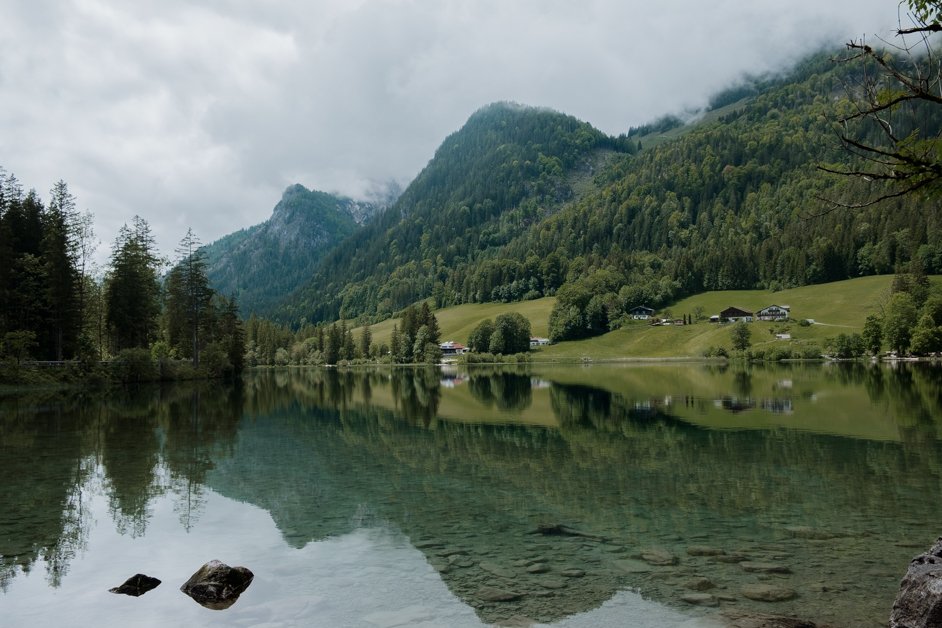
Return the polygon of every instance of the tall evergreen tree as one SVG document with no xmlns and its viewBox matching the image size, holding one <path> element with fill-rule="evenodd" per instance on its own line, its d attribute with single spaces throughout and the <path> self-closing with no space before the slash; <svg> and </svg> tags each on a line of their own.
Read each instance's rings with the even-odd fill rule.
<svg viewBox="0 0 942 628">
<path fill-rule="evenodd" d="M 155 243 L 148 224 L 143 218 L 136 216 L 132 220 L 131 227 L 124 225 L 119 232 L 113 247 L 110 263 L 110 271 L 106 279 L 105 301 L 107 313 L 106 320 L 113 350 L 117 351 L 128 348 L 148 346 L 157 333 L 157 320 L 160 309 L 160 289 L 158 275 L 161 264 L 155 250 Z"/>
<path fill-rule="evenodd" d="M 372 341 L 372 336 L 370 326 L 366 325 L 362 330 L 358 346 L 359 356 L 363 359 L 367 359 L 370 357 Z"/>
<path fill-rule="evenodd" d="M 75 353 L 81 330 L 82 315 L 79 305 L 80 278 L 77 271 L 78 239 L 74 229 L 77 219 L 75 200 L 64 181 L 60 180 L 53 187 L 49 205 L 44 217 L 44 227 L 41 245 L 46 281 L 46 299 L 49 309 L 50 339 L 52 355 L 59 361 Z"/>
<path fill-rule="evenodd" d="M 209 326 L 207 318 L 211 313 L 211 300 L 213 292 L 209 286 L 206 270 L 205 256 L 200 248 L 200 242 L 190 228 L 176 249 L 178 257 L 177 264 L 168 276 L 166 295 L 167 317 L 167 326 L 171 336 L 170 343 L 178 348 L 184 356 L 189 357 L 195 366 L 199 365 L 200 351 L 204 343 L 203 332 Z M 182 337 L 184 330 L 186 337 L 185 347 Z"/>
</svg>

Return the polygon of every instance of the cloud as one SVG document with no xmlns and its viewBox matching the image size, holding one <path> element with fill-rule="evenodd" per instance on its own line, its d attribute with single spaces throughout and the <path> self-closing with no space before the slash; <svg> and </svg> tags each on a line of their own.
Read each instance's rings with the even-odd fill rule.
<svg viewBox="0 0 942 628">
<path fill-rule="evenodd" d="M 889 35 L 897 22 L 896 8 L 884 0 L 851 0 L 742 3 L 738 1 L 646 3 L 597 0 L 576 3 L 553 0 L 416 0 L 224 1 L 13 0 L 0 28 L 0 164 L 43 194 L 61 177 L 96 218 L 103 259 L 119 226 L 138 213 L 150 222 L 162 250 L 171 251 L 190 225 L 206 242 L 267 218 L 282 189 L 293 182 L 355 196 L 386 179 L 406 183 L 424 166 L 440 142 L 479 107 L 499 99 L 546 106 L 577 116 L 612 134 L 667 113 L 704 105 L 711 94 L 748 74 L 779 69 L 813 49 L 869 34 Z"/>
</svg>

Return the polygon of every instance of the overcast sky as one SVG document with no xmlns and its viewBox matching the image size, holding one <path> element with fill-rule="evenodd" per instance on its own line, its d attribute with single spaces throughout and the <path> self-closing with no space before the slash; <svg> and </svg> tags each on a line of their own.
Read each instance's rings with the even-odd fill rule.
<svg viewBox="0 0 942 628">
<path fill-rule="evenodd" d="M 499 99 L 550 107 L 578 117 L 613 135 L 667 113 L 702 106 L 712 93 L 734 83 L 744 74 L 778 69 L 809 51 L 866 35 L 891 37 L 899 12 L 894 0 L 647 0 L 203 0 L 5 0 L 0 18 L 0 165 L 46 199 L 55 180 L 65 179 L 82 208 L 95 213 L 100 260 L 106 259 L 118 228 L 137 213 L 149 221 L 162 251 L 169 255 L 190 226 L 205 243 L 268 218 L 284 187 L 293 183 L 358 197 L 375 184 L 394 179 L 406 185 L 430 159 L 438 145 L 479 107 Z"/>
</svg>

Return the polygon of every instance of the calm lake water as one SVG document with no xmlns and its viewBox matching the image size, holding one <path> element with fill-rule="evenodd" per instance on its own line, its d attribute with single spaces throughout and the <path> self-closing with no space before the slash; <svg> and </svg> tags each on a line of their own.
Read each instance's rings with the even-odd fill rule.
<svg viewBox="0 0 942 628">
<path fill-rule="evenodd" d="M 293 370 L 253 373 L 238 389 L 211 385 L 142 388 L 98 398 L 53 395 L 0 398 L 0 616 L 4 625 L 57 626 L 470 626 L 531 621 L 562 626 L 716 627 L 724 612 L 742 610 L 788 614 L 847 627 L 884 626 L 906 564 L 942 532 L 942 369 L 928 365 L 747 367 L 669 364 L 482 370 L 398 369 L 365 371 Z M 251 568 L 256 580 L 234 605 L 226 611 L 205 610 L 177 589 L 198 567 L 211 558 Z M 107 592 L 138 571 L 164 580 L 161 586 L 138 599 Z M 698 592 L 717 607 L 694 606 L 682 598 Z M 750 599 L 747 595 L 794 597 L 775 602 Z M 518 598 L 493 602 L 497 593 Z"/>
</svg>

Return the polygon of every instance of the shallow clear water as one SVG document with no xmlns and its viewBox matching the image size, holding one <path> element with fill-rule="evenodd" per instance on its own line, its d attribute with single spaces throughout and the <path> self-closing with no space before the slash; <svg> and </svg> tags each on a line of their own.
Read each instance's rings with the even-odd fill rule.
<svg viewBox="0 0 942 628">
<path fill-rule="evenodd" d="M 400 369 L 345 373 L 319 370 L 259 372 L 237 390 L 213 385 L 149 388 L 92 399 L 33 396 L 0 400 L 0 458 L 6 471 L 0 489 L 0 614 L 14 625 L 464 626 L 530 621 L 563 625 L 710 626 L 730 610 L 790 614 L 847 627 L 884 625 L 906 562 L 941 534 L 942 382 L 939 369 L 813 366 L 737 369 L 694 364 L 453 371 Z M 210 612 L 177 589 L 203 563 L 214 558 L 253 569 L 255 581 L 230 610 Z M 164 584 L 138 599 L 106 592 L 138 571 L 162 579 Z M 777 602 L 748 599 L 755 584 L 795 597 Z M 713 608 L 694 607 L 682 598 L 697 593 L 712 595 Z M 489 601 L 493 592 L 520 594 L 516 600 Z"/>
</svg>

